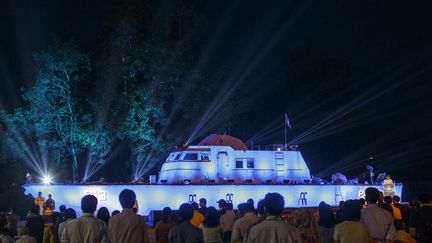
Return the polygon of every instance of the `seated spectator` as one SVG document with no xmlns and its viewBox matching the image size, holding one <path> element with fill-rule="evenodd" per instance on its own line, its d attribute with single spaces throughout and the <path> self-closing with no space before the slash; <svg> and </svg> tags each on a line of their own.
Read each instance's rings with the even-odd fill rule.
<svg viewBox="0 0 432 243">
<path fill-rule="evenodd" d="M 257 217 L 255 213 L 255 211 L 252 205 L 248 203 L 244 203 L 238 206 L 240 206 L 240 207 L 243 212 L 244 216 L 235 221 L 234 225 L 233 226 L 231 242 L 243 242 L 246 240 L 247 232 L 249 228 L 249 226 L 255 223 L 257 219 Z"/>
<path fill-rule="evenodd" d="M 207 214 L 204 221 L 200 224 L 199 228 L 203 231 L 204 242 L 207 243 L 222 242 L 223 236 L 223 230 L 220 225 L 219 222 L 216 208 L 210 206 L 207 210 Z"/>
<path fill-rule="evenodd" d="M 231 203 L 227 203 L 226 210 L 228 211 L 220 217 L 219 221 L 222 228 L 224 232 L 223 238 L 223 242 L 229 242 L 231 241 L 232 231 L 232 226 L 233 228 L 235 214 L 233 210 L 233 204 Z"/>
<path fill-rule="evenodd" d="M 260 223 L 253 226 L 248 233 L 246 242 L 251 243 L 260 243 L 264 242 L 268 243 L 279 242 L 301 242 L 300 236 L 298 230 L 294 227 L 284 222 L 281 217 L 284 207 L 284 198 L 280 194 L 276 193 L 268 193 L 265 197 L 265 211 L 267 215 L 266 219 Z"/>
<path fill-rule="evenodd" d="M 105 207 L 101 207 L 98 211 L 96 217 L 101 220 L 105 222 L 108 227 L 109 218 L 110 220 L 110 215 L 109 210 Z"/>
<path fill-rule="evenodd" d="M 418 197 L 421 206 L 413 212 L 410 218 L 409 229 L 409 233 L 420 243 L 432 242 L 432 195 L 427 193 L 421 193 Z"/>
<path fill-rule="evenodd" d="M 36 238 L 29 236 L 29 231 L 28 227 L 22 227 L 20 231 L 20 238 L 14 243 L 37 243 Z"/>
<path fill-rule="evenodd" d="M 396 231 L 393 220 L 392 214 L 388 211 L 378 206 L 377 203 L 379 200 L 380 195 L 379 190 L 373 187 L 370 187 L 365 190 L 367 204 L 368 204 L 367 208 L 363 208 L 361 211 L 361 221 L 367 225 L 369 232 L 374 240 L 378 242 L 384 242 L 387 240 L 392 240 Z M 390 206 L 386 204 L 388 206 L 391 208 Z"/>
<path fill-rule="evenodd" d="M 196 202 L 191 203 L 192 208 L 193 206 L 194 212 L 193 216 L 191 220 L 191 224 L 195 226 L 195 227 L 199 227 L 199 225 L 203 222 L 205 218 L 198 210 L 198 204 Z"/>
<path fill-rule="evenodd" d="M 318 230 L 320 241 L 322 243 L 333 243 L 333 234 L 334 230 L 335 220 L 332 208 L 329 204 L 324 204 L 319 206 L 319 213 Z"/>
<path fill-rule="evenodd" d="M 144 242 L 149 243 L 147 228 L 144 217 L 135 213 L 133 209 L 136 201 L 136 196 L 133 190 L 125 189 L 120 193 L 119 198 L 120 203 L 123 209 L 121 213 L 114 216 L 110 218 L 109 223 L 109 234 L 111 243 L 117 243 L 134 242 L 139 243 Z"/>
<path fill-rule="evenodd" d="M 295 211 L 294 220 L 295 218 L 295 224 L 299 232 L 301 240 L 301 242 L 306 243 L 311 243 L 320 242 L 320 240 L 317 228 L 315 223 L 313 214 L 308 210 L 300 209 L 299 209 Z"/>
<path fill-rule="evenodd" d="M 184 203 L 179 207 L 180 224 L 172 228 L 169 233 L 169 243 L 203 243 L 203 234 L 202 230 L 192 225 L 189 221 L 193 218 L 194 211 L 193 207 L 189 203 Z"/>
<path fill-rule="evenodd" d="M 176 222 L 171 219 L 172 212 L 170 208 L 169 207 L 165 207 L 162 212 L 162 220 L 158 221 L 155 227 L 155 232 L 156 242 L 159 243 L 168 243 L 168 238 L 169 232 L 176 224 Z"/>
<path fill-rule="evenodd" d="M 67 208 L 65 211 L 64 215 L 65 221 L 61 223 L 60 224 L 58 228 L 58 235 L 61 240 L 62 236 L 65 227 L 67 223 L 71 221 L 72 220 L 77 218 L 75 210 L 71 208 Z"/>
<path fill-rule="evenodd" d="M 334 231 L 334 243 L 352 243 L 354 242 L 359 243 L 368 243 L 373 241 L 369 233 L 367 226 L 363 223 L 359 222 L 361 215 L 361 208 L 359 207 L 359 203 L 353 200 L 349 200 L 344 203 L 341 213 L 342 218 L 342 222 L 336 225 Z"/>
<path fill-rule="evenodd" d="M 83 213 L 82 216 L 67 223 L 62 233 L 61 242 L 64 243 L 87 243 L 102 242 L 109 243 L 107 228 L 106 224 L 102 221 L 98 219 L 93 215 L 96 210 L 98 201 L 96 197 L 92 195 L 85 195 L 81 200 L 81 208 Z"/>
<path fill-rule="evenodd" d="M 39 211 L 39 207 L 38 206 L 34 206 L 33 208 L 29 210 L 29 212 L 26 225 L 29 231 L 28 235 L 34 237 L 38 243 L 43 241 L 44 228 L 45 222 L 42 216 L 38 215 Z"/>
<path fill-rule="evenodd" d="M 9 231 L 6 228 L 2 227 L 4 228 L 0 228 L 0 242 L 3 243 L 13 243 L 15 242 L 13 238 L 9 235 Z"/>
</svg>

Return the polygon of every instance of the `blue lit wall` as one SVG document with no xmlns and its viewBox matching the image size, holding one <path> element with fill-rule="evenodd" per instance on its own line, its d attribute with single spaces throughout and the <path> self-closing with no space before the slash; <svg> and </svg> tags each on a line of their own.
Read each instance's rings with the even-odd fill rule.
<svg viewBox="0 0 432 243">
<path fill-rule="evenodd" d="M 83 196 L 87 194 L 92 194 L 98 197 L 99 201 L 98 207 L 106 206 L 111 211 L 121 208 L 118 199 L 118 195 L 123 189 L 127 188 L 135 191 L 139 205 L 139 214 L 148 215 L 151 210 L 160 210 L 164 207 L 168 206 L 174 209 L 178 209 L 179 205 L 185 202 L 188 202 L 190 197 L 195 197 L 195 201 L 202 197 L 206 198 L 209 206 L 217 206 L 216 201 L 222 198 L 226 199 L 228 194 L 232 194 L 232 199 L 234 206 L 251 198 L 257 203 L 260 199 L 264 198 L 265 194 L 271 192 L 277 192 L 285 196 L 285 207 L 317 206 L 322 200 L 332 205 L 337 205 L 340 200 L 357 199 L 362 196 L 364 191 L 370 185 L 40 185 L 34 184 L 25 187 L 27 194 L 37 195 L 40 190 L 46 198 L 48 194 L 52 194 L 56 202 L 57 207 L 63 204 L 76 210 L 78 214 L 81 214 L 80 205 L 80 201 Z M 401 196 L 402 188 L 402 184 L 396 184 L 396 194 Z M 373 185 L 380 190 L 383 190 L 382 186 L 378 185 Z"/>
</svg>

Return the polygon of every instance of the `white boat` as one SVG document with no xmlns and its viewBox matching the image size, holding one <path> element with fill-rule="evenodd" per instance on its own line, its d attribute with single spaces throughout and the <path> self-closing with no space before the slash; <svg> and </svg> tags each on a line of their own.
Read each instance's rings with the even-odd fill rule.
<svg viewBox="0 0 432 243">
<path fill-rule="evenodd" d="M 262 184 L 266 183 L 287 184 L 298 184 L 310 180 L 310 174 L 309 169 L 300 151 L 292 150 L 285 150 L 285 146 L 272 146 L 273 150 L 256 150 L 250 149 L 240 140 L 228 135 L 221 135 L 211 134 L 197 145 L 189 146 L 185 146 L 170 153 L 160 171 L 158 184 L 205 184 L 212 183 L 221 184 L 225 183 L 246 184 Z"/>
</svg>

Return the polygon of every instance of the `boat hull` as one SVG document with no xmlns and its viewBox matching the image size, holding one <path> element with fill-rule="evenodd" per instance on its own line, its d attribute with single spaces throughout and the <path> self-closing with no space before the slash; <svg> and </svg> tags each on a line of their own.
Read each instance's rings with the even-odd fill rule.
<svg viewBox="0 0 432 243">
<path fill-rule="evenodd" d="M 38 192 L 42 192 L 45 197 L 49 194 L 52 194 L 57 206 L 64 205 L 75 209 L 79 215 L 81 211 L 80 206 L 80 201 L 83 196 L 89 194 L 95 195 L 98 199 L 98 207 L 107 207 L 111 212 L 114 210 L 122 210 L 117 196 L 121 191 L 127 188 L 132 190 L 136 193 L 139 206 L 139 213 L 143 215 L 147 215 L 153 210 L 161 210 L 165 207 L 170 207 L 175 210 L 183 203 L 193 201 L 197 201 L 201 198 L 206 198 L 209 206 L 213 206 L 217 207 L 217 200 L 222 199 L 231 200 L 235 207 L 250 198 L 254 199 L 255 204 L 269 192 L 277 192 L 284 196 L 285 200 L 285 207 L 316 207 L 322 200 L 331 205 L 336 205 L 342 200 L 357 199 L 364 196 L 364 190 L 368 187 L 372 186 L 377 188 L 382 191 L 383 185 L 312 185 L 308 184 L 290 185 L 192 185 L 161 185 L 157 184 L 141 185 L 124 184 L 108 185 L 46 185 L 32 184 L 23 186 L 26 194 L 30 194 L 35 197 Z M 396 195 L 402 195 L 402 184 L 396 184 Z"/>
</svg>

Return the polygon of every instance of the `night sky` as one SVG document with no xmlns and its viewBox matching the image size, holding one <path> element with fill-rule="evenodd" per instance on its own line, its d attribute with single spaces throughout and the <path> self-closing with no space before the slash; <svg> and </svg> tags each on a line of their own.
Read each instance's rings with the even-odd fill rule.
<svg viewBox="0 0 432 243">
<path fill-rule="evenodd" d="M 252 141 L 261 144 L 284 143 L 283 115 L 286 111 L 294 127 L 288 131 L 288 140 L 298 142 L 313 175 L 327 176 L 356 161 L 352 166 L 347 166 L 346 173 L 353 176 L 363 172 L 365 164 L 372 163 L 381 171 L 386 170 L 398 180 L 414 181 L 430 179 L 432 152 L 432 97 L 432 19 L 430 2 L 381 1 L 337 2 L 319 1 L 187 1 L 186 5 L 203 16 L 204 31 L 199 49 L 200 59 L 197 67 L 216 77 L 222 71 L 226 79 L 220 79 L 221 87 L 230 82 L 236 86 L 238 98 L 248 100 L 248 106 L 232 126 L 229 132 L 245 141 Z M 21 88 L 32 84 L 32 52 L 45 48 L 53 38 L 68 39 L 73 38 L 87 51 L 97 44 L 100 31 L 110 12 L 119 5 L 117 1 L 39 1 L 7 0 L 0 3 L 0 107 L 10 111 L 22 105 Z M 162 15 L 171 13 L 174 5 L 171 1 L 154 1 L 149 3 Z M 269 130 L 268 136 L 255 139 Z M 372 155 L 374 161 L 368 161 Z"/>
</svg>

